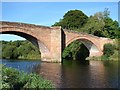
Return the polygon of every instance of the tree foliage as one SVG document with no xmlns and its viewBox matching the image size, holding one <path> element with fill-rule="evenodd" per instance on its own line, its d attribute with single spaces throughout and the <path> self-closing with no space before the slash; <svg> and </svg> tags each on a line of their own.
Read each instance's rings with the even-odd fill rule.
<svg viewBox="0 0 120 90">
<path fill-rule="evenodd" d="M 95 35 L 96 36 L 104 36 L 103 31 L 104 25 L 105 25 L 102 14 L 103 13 L 99 12 L 97 13 L 93 16 L 90 16 L 86 24 L 80 29 L 78 30 L 84 32 Z"/>
<path fill-rule="evenodd" d="M 114 21 L 110 18 L 105 18 L 104 21 L 105 22 L 104 31 L 108 32 L 107 33 L 106 37 L 111 38 L 117 38 L 117 32 L 119 29 L 119 25 L 117 21 Z"/>
<path fill-rule="evenodd" d="M 0 58 L 11 59 L 40 59 L 40 54 L 39 49 L 32 44 L 28 41 L 27 40 L 23 41 L 18 41 L 20 40 L 16 41 L 12 41 L 14 42 L 10 41 L 11 42 L 5 41 L 1 41 L 2 43 L 2 55 L 0 55 L 1 57 Z"/>
<path fill-rule="evenodd" d="M 107 8 L 103 11 L 105 12 L 98 12 L 94 14 L 94 15 L 89 17 L 87 23 L 78 31 L 86 32 L 90 34 L 92 34 L 96 36 L 102 37 L 113 38 L 111 39 L 115 38 L 118 38 L 119 32 L 120 34 L 119 29 L 119 25 L 117 21 L 111 20 L 113 19 L 109 17 L 110 13 L 108 10 L 108 8 Z"/>
<path fill-rule="evenodd" d="M 87 18 L 87 14 L 86 16 L 82 11 L 78 10 L 71 10 L 66 13 L 65 14 L 63 17 L 64 18 L 59 20 L 61 21 L 55 23 L 53 26 L 60 26 L 65 29 L 71 29 L 75 30 L 82 27 L 86 22 L 88 17 Z"/>
<path fill-rule="evenodd" d="M 70 58 L 75 60 L 77 51 L 81 48 L 80 47 L 81 43 L 78 41 L 76 41 L 72 42 L 69 46 L 68 44 L 68 48 L 67 46 L 63 52 L 63 58 L 69 58 L 70 60 Z"/>
<path fill-rule="evenodd" d="M 69 45 L 67 45 L 69 46 L 65 48 L 63 52 L 63 56 L 61 57 L 68 59 L 77 60 L 82 59 L 80 60 L 84 59 L 85 61 L 85 58 L 89 56 L 89 51 L 84 44 L 83 44 L 79 41 L 75 41 L 73 42 Z"/>
<path fill-rule="evenodd" d="M 114 54 L 115 46 L 109 43 L 107 44 L 105 44 L 104 47 L 103 54 L 108 57 L 109 57 Z"/>
</svg>

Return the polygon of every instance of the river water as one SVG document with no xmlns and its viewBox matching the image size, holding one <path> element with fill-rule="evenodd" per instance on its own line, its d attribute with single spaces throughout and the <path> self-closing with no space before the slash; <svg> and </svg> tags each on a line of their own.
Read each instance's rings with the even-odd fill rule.
<svg viewBox="0 0 120 90">
<path fill-rule="evenodd" d="M 5 60 L 0 61 L 4 64 L 9 67 L 11 67 L 19 69 L 20 71 L 24 71 L 30 73 L 30 72 L 34 72 L 39 74 L 43 76 L 45 78 L 52 81 L 54 84 L 56 88 L 118 88 L 118 62 L 116 61 L 89 61 L 82 63 L 78 61 L 63 60 L 65 61 L 61 64 L 62 63 L 48 63 L 35 60 L 36 61 L 24 60 L 7 60 L 3 59 Z"/>
</svg>

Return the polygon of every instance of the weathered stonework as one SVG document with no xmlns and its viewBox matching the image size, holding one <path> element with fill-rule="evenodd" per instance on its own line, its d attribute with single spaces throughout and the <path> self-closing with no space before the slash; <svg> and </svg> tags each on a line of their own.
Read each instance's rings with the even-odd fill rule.
<svg viewBox="0 0 120 90">
<path fill-rule="evenodd" d="M 88 49 L 90 53 L 90 56 L 101 56 L 103 53 L 103 48 L 104 44 L 108 43 L 112 43 L 113 41 L 113 40 L 106 38 L 97 37 L 89 34 L 83 33 L 74 32 L 69 30 L 64 30 L 60 27 L 51 27 L 41 26 L 37 25 L 29 24 L 14 22 L 7 22 L 1 21 L 2 25 L 0 25 L 0 33 L 5 34 L 13 34 L 18 35 L 25 38 L 31 42 L 36 46 L 38 47 L 41 53 L 41 57 L 42 61 L 55 62 L 60 62 L 62 61 L 61 57 L 63 49 L 69 45 L 72 42 L 76 40 L 82 41 L 83 43 Z"/>
</svg>

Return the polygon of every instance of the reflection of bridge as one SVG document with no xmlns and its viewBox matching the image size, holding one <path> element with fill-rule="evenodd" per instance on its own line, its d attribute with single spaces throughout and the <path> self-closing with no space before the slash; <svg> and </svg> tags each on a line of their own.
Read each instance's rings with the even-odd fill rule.
<svg viewBox="0 0 120 90">
<path fill-rule="evenodd" d="M 30 24 L 21 23 L 13 22 L 5 22 L 3 21 L 1 26 L 0 31 L 3 34 L 13 34 L 18 35 L 25 38 L 31 42 L 39 48 L 41 53 L 41 58 L 43 61 L 56 62 L 61 62 L 61 54 L 65 47 L 66 47 L 72 42 L 76 40 L 83 42 L 83 43 L 88 49 L 90 53 L 90 56 L 101 56 L 103 53 L 103 47 L 105 43 L 110 43 L 113 41 L 107 38 L 103 38 L 94 36 L 89 34 L 83 33 L 74 32 L 69 30 L 65 30 L 60 27 L 51 27 L 41 26 Z"/>
</svg>

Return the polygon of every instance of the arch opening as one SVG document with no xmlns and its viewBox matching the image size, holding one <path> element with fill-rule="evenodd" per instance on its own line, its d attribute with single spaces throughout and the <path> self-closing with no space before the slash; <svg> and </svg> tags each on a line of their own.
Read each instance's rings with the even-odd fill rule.
<svg viewBox="0 0 120 90">
<path fill-rule="evenodd" d="M 68 44 L 66 48 L 64 49 L 63 54 L 63 58 L 66 58 L 74 60 L 78 60 L 85 61 L 86 58 L 88 57 L 95 56 L 98 52 L 99 54 L 99 49 L 97 47 L 92 41 L 85 39 L 81 38 L 83 39 L 77 39 Z"/>
<path fill-rule="evenodd" d="M 39 46 L 36 38 L 30 35 L 26 34 L 22 32 L 12 31 L 5 31 L 7 32 L 2 32 L 2 34 L 10 34 L 19 36 L 24 38 L 29 41 L 34 45 L 39 48 Z"/>
<path fill-rule="evenodd" d="M 8 40 L 3 38 L 0 42 L 2 43 L 2 50 L 1 48 L 2 52 L 0 58 L 3 59 L 12 59 L 15 60 L 22 59 L 26 60 L 24 59 L 31 60 L 29 59 L 34 60 L 40 60 L 41 56 L 41 54 L 38 48 L 39 47 L 37 47 L 34 45 L 29 41 L 25 39 L 21 40 L 17 39 L 19 40 L 15 39 L 17 40 L 8 39 Z M 13 36 L 17 36 L 15 35 L 9 34 L 9 35 Z M 2 33 L 1 35 L 3 35 Z M 5 33 L 4 35 L 6 35 Z"/>
<path fill-rule="evenodd" d="M 24 41 L 30 44 L 31 43 L 36 47 L 33 49 L 37 49 L 38 53 L 37 51 L 38 54 L 39 52 L 40 60 L 43 53 L 48 51 L 48 50 L 44 44 L 35 37 L 28 34 L 22 32 L 12 31 L 3 31 L 1 34 L 1 35 L 4 34 L 16 35 L 22 37 L 26 39 L 28 41 Z M 28 42 L 29 41 L 31 42 Z M 24 47 L 24 49 L 25 49 L 25 48 Z M 32 57 L 32 56 L 31 55 L 31 57 Z"/>
</svg>

